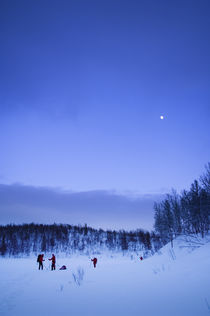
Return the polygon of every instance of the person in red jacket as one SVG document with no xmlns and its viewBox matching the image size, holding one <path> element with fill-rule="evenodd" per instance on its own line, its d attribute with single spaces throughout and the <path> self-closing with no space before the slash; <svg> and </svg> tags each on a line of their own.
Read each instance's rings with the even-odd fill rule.
<svg viewBox="0 0 210 316">
<path fill-rule="evenodd" d="M 97 258 L 94 258 L 90 260 L 93 262 L 94 268 L 96 268 L 97 260 Z"/>
<path fill-rule="evenodd" d="M 52 261 L 51 268 L 51 270 L 55 270 L 55 265 L 56 259 L 54 254 L 52 254 L 52 258 L 48 259 L 51 261 Z"/>
<path fill-rule="evenodd" d="M 39 271 L 41 267 L 42 271 L 43 269 L 43 261 L 45 261 L 44 258 L 44 254 L 39 254 L 37 260 L 37 261 L 39 264 Z"/>
</svg>

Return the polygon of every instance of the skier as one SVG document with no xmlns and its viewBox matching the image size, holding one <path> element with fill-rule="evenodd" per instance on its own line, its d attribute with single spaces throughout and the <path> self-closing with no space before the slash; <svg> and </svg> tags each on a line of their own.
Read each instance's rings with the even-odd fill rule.
<svg viewBox="0 0 210 316">
<path fill-rule="evenodd" d="M 140 258 L 141 262 L 143 259 L 142 255 Z"/>
<path fill-rule="evenodd" d="M 56 259 L 54 254 L 52 254 L 52 258 L 48 259 L 48 260 L 52 261 L 51 270 L 55 270 L 55 265 Z"/>
<path fill-rule="evenodd" d="M 96 268 L 97 260 L 97 258 L 91 259 L 92 263 L 93 261 L 94 268 Z"/>
<path fill-rule="evenodd" d="M 44 258 L 44 254 L 39 254 L 37 258 L 37 262 L 39 263 L 39 271 L 41 267 L 42 271 L 43 269 L 43 261 L 45 261 Z"/>
</svg>

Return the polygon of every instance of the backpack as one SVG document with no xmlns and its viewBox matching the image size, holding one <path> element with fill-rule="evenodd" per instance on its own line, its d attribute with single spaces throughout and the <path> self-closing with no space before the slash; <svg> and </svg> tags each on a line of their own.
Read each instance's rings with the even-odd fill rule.
<svg viewBox="0 0 210 316">
<path fill-rule="evenodd" d="M 39 254 L 37 258 L 37 262 L 40 262 L 40 259 L 41 255 Z"/>
</svg>

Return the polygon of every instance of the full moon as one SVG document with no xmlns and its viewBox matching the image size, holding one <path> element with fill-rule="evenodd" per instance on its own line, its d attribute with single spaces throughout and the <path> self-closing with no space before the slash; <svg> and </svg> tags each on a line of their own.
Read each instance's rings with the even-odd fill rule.
<svg viewBox="0 0 210 316">
<path fill-rule="evenodd" d="M 160 118 L 162 121 L 164 118 L 164 116 L 161 115 Z"/>
</svg>

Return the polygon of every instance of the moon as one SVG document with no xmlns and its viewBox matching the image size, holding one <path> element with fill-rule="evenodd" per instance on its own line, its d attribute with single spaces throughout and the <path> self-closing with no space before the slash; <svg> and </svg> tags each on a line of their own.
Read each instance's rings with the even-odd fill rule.
<svg viewBox="0 0 210 316">
<path fill-rule="evenodd" d="M 164 118 L 163 114 L 162 116 L 161 114 L 160 119 L 163 120 Z"/>
</svg>

